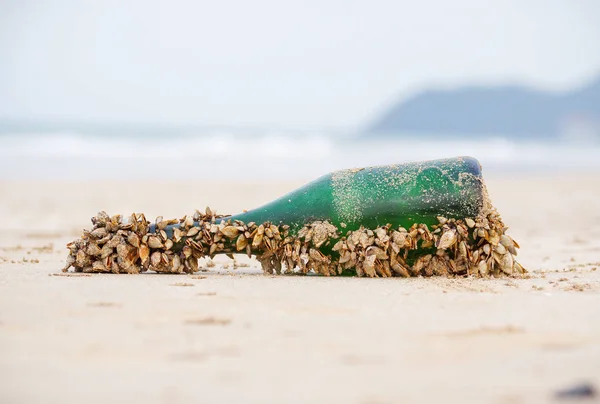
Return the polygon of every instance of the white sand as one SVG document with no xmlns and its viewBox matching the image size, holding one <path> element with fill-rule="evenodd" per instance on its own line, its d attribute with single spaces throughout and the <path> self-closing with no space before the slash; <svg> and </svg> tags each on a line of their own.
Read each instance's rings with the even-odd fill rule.
<svg viewBox="0 0 600 404">
<path fill-rule="evenodd" d="M 138 402 L 157 403 L 246 402 L 267 403 L 304 402 L 385 403 L 425 401 L 518 403 L 547 402 L 555 391 L 586 380 L 600 388 L 600 268 L 600 176 L 531 176 L 524 178 L 488 178 L 490 194 L 521 248 L 518 260 L 531 272 L 531 279 L 376 279 L 263 276 L 254 264 L 234 272 L 226 259 L 219 259 L 217 267 L 194 276 L 134 275 L 57 276 L 67 254 L 64 244 L 77 237 L 98 209 L 116 213 L 142 212 L 177 217 L 208 204 L 223 213 L 252 208 L 300 185 L 296 183 L 247 184 L 169 183 L 76 184 L 58 183 L 0 183 L 0 236 L 0 403 L 75 403 Z"/>
</svg>

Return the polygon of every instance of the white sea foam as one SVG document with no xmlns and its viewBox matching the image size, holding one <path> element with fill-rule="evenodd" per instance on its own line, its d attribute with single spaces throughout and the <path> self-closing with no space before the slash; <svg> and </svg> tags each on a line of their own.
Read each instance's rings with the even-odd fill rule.
<svg viewBox="0 0 600 404">
<path fill-rule="evenodd" d="M 478 140 L 448 140 L 420 139 L 416 136 L 401 139 L 353 138 L 321 134 L 293 135 L 267 133 L 253 136 L 228 133 L 218 133 L 195 136 L 150 137 L 132 136 L 125 137 L 81 135 L 75 133 L 0 135 L 0 179 L 94 179 L 159 178 L 164 179 L 206 177 L 228 179 L 233 178 L 255 180 L 260 179 L 311 178 L 340 168 L 389 164 L 465 155 L 477 157 L 487 171 L 524 170 L 561 170 L 600 169 L 600 149 L 599 145 L 563 143 L 540 143 L 514 142 L 499 138 L 490 138 Z"/>
</svg>

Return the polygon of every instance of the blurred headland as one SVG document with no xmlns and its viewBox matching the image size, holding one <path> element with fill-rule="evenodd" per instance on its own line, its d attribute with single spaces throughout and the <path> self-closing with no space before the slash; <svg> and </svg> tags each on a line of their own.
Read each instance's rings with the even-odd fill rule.
<svg viewBox="0 0 600 404">
<path fill-rule="evenodd" d="M 520 86 L 476 87 L 463 87 L 452 90 L 433 90 L 421 92 L 402 102 L 397 103 L 387 110 L 383 115 L 368 126 L 366 133 L 370 135 L 397 136 L 401 133 L 422 134 L 443 134 L 444 136 L 477 137 L 501 136 L 507 139 L 523 140 L 532 139 L 558 139 L 588 141 L 600 141 L 600 74 L 594 81 L 581 88 L 562 93 L 554 93 L 538 91 Z"/>
</svg>

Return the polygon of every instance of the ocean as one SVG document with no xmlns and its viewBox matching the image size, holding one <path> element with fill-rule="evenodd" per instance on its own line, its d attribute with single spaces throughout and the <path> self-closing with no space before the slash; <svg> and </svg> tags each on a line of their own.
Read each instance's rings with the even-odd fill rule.
<svg viewBox="0 0 600 404">
<path fill-rule="evenodd" d="M 485 173 L 600 170 L 600 145 L 583 143 L 511 141 L 500 137 L 461 138 L 411 136 L 406 134 L 397 138 L 366 137 L 314 132 L 300 133 L 268 132 L 248 134 L 222 132 L 196 135 L 150 136 L 137 135 L 119 136 L 107 136 L 69 132 L 39 133 L 7 133 L 0 136 L 0 179 L 5 180 L 42 179 L 82 180 L 91 179 L 192 179 L 196 178 L 249 180 L 292 179 L 310 179 L 337 169 L 389 164 L 467 155 L 477 158 L 483 165 Z"/>
</svg>

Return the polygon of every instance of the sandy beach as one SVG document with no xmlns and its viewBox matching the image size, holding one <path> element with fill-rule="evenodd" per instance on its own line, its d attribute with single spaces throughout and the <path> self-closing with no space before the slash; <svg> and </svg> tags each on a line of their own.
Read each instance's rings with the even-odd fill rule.
<svg viewBox="0 0 600 404">
<path fill-rule="evenodd" d="M 530 273 L 529 279 L 402 279 L 330 278 L 311 276 L 264 276 L 255 262 L 241 256 L 234 265 L 228 258 L 217 258 L 213 267 L 202 261 L 203 270 L 193 275 L 97 275 L 60 273 L 67 254 L 66 243 L 78 237 L 98 210 L 116 213 L 144 212 L 148 216 L 178 217 L 208 205 L 222 213 L 232 213 L 257 206 L 299 186 L 303 182 L 236 183 L 186 182 L 0 182 L 0 374 L 2 403 L 102 403 L 109 402 L 180 403 L 288 403 L 303 402 L 324 403 L 473 402 L 514 403 L 553 402 L 556 391 L 586 382 L 600 389 L 600 174 L 542 174 L 486 176 L 491 198 L 510 228 L 509 234 L 521 244 L 518 259 Z"/>
</svg>

